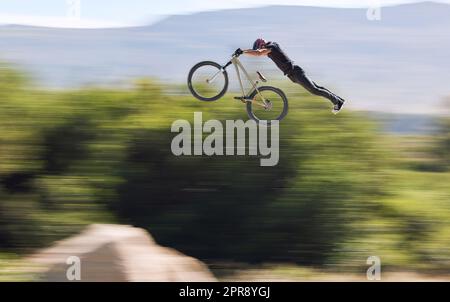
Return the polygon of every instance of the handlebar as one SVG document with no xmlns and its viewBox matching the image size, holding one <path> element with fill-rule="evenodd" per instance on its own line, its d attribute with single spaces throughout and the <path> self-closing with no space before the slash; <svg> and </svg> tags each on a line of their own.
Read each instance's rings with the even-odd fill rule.
<svg viewBox="0 0 450 302">
<path fill-rule="evenodd" d="M 236 49 L 234 53 L 233 52 L 232 57 L 239 57 L 242 53 L 243 55 L 243 50 L 241 48 L 237 48 L 239 49 Z M 223 67 L 222 65 L 222 69 L 226 69 L 228 66 L 232 64 L 232 60 L 228 61 Z"/>
<path fill-rule="evenodd" d="M 241 48 L 237 48 L 239 49 L 236 49 L 232 56 L 239 57 L 242 53 L 243 55 L 243 50 Z"/>
</svg>

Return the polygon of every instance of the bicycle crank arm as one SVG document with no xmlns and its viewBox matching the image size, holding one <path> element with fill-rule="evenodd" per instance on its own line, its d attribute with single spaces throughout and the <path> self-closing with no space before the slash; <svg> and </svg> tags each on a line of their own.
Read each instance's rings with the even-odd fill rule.
<svg viewBox="0 0 450 302">
<path fill-rule="evenodd" d="M 263 104 L 259 103 L 261 102 L 257 102 L 253 100 L 252 99 L 252 103 L 262 107 L 266 109 L 267 107 L 267 105 Z"/>
<path fill-rule="evenodd" d="M 244 99 L 248 102 L 251 102 L 256 105 L 260 106 L 266 109 L 267 107 L 268 106 L 264 103 L 259 102 L 254 100 L 255 99 Z"/>
<path fill-rule="evenodd" d="M 262 108 L 267 108 L 267 105 L 263 104 L 252 99 L 238 96 L 236 97 L 234 97 L 234 99 L 242 101 L 243 103 L 250 102 L 259 106 L 264 107 Z"/>
</svg>

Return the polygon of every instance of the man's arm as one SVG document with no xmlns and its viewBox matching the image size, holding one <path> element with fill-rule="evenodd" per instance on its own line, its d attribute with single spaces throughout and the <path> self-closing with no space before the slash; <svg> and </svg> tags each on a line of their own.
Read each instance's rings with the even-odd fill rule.
<svg viewBox="0 0 450 302">
<path fill-rule="evenodd" d="M 271 51 L 271 49 L 259 49 L 255 50 L 251 49 L 246 49 L 248 50 L 243 50 L 243 53 L 252 56 L 267 56 Z"/>
</svg>

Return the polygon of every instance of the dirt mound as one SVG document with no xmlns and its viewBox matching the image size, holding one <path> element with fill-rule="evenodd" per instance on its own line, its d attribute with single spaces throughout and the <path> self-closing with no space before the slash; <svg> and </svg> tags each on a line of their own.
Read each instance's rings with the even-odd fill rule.
<svg viewBox="0 0 450 302">
<path fill-rule="evenodd" d="M 90 226 L 80 234 L 58 242 L 52 247 L 46 249 L 32 256 L 28 260 L 40 267 L 43 279 L 49 281 L 67 281 L 67 272 L 72 262 L 67 263 L 68 259 L 75 259 L 71 256 L 80 258 L 80 273 L 81 281 L 216 281 L 214 277 L 205 265 L 198 260 L 184 255 L 172 249 L 159 246 L 145 230 L 125 225 L 111 225 L 95 224 Z"/>
</svg>

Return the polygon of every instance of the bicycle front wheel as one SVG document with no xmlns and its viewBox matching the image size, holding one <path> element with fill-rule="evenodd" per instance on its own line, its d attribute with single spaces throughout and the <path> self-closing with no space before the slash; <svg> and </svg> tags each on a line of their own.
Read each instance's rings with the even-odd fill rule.
<svg viewBox="0 0 450 302">
<path fill-rule="evenodd" d="M 287 115 L 288 109 L 288 101 L 286 96 L 283 91 L 277 88 L 269 86 L 263 86 L 255 89 L 249 97 L 250 101 L 247 102 L 247 112 L 249 117 L 254 120 L 261 124 L 270 125 L 272 120 L 276 120 L 280 121 Z"/>
<path fill-rule="evenodd" d="M 193 96 L 200 100 L 205 101 L 214 101 L 222 97 L 226 93 L 228 86 L 228 76 L 226 71 L 217 63 L 210 61 L 205 61 L 199 63 L 192 67 L 189 73 L 188 78 L 188 87 Z"/>
</svg>

